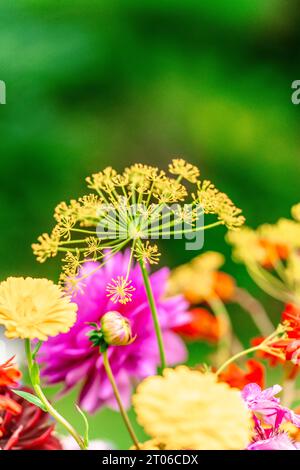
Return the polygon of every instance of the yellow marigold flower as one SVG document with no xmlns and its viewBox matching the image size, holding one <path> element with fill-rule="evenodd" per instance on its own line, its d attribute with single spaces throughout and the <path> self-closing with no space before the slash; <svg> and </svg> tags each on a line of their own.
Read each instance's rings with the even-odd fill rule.
<svg viewBox="0 0 300 470">
<path fill-rule="evenodd" d="M 48 279 L 19 278 L 9 277 L 7 280 L 0 283 L 0 324 L 6 328 L 5 335 L 9 338 L 14 338 L 47 340 L 48 336 L 55 336 L 61 333 L 67 332 L 76 321 L 77 304 L 70 302 L 70 298 L 64 294 L 61 288 Z"/>
<path fill-rule="evenodd" d="M 226 384 L 217 381 L 217 376 L 209 372 L 204 374 L 196 370 L 191 370 L 184 366 L 180 366 L 175 369 L 166 369 L 163 376 L 153 376 L 146 379 L 139 385 L 133 399 L 133 403 L 139 422 L 150 436 L 165 444 L 168 449 L 178 450 L 182 449 L 201 450 L 234 450 L 245 449 L 251 438 L 251 418 L 238 390 L 231 388 Z"/>
</svg>

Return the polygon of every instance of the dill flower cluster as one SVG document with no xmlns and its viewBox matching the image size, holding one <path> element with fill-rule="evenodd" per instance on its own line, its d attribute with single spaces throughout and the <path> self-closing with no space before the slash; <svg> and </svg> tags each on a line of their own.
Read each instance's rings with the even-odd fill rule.
<svg viewBox="0 0 300 470">
<path fill-rule="evenodd" d="M 168 449 L 175 450 L 185 449 L 212 450 L 232 450 L 245 449 L 250 441 L 252 425 L 249 412 L 246 407 L 238 390 L 231 388 L 227 384 L 218 382 L 217 376 L 211 372 L 203 373 L 197 370 L 191 370 L 184 366 L 180 366 L 175 369 L 166 369 L 162 376 L 155 376 L 145 379 L 138 387 L 133 399 L 133 403 L 137 416 L 138 421 L 149 435 Z"/>
<path fill-rule="evenodd" d="M 70 290 L 78 290 L 83 280 L 78 274 L 83 263 L 87 258 L 100 263 L 98 270 L 113 256 L 126 246 L 130 246 L 132 254 L 142 265 L 158 263 L 160 255 L 157 244 L 150 243 L 150 239 L 177 237 L 184 236 L 217 225 L 224 225 L 231 229 L 239 228 L 244 222 L 244 218 L 227 195 L 221 192 L 209 181 L 199 179 L 199 169 L 181 159 L 174 159 L 169 166 L 169 175 L 164 171 L 148 165 L 135 164 L 125 169 L 120 175 L 111 166 L 85 179 L 88 187 L 93 192 L 69 203 L 62 202 L 56 207 L 54 215 L 56 224 L 51 234 L 43 234 L 38 239 L 38 243 L 33 244 L 33 250 L 39 262 L 43 262 L 48 258 L 61 254 L 63 258 L 61 282 L 67 284 Z M 127 275 L 113 279 L 107 287 L 107 294 L 113 302 L 126 303 L 131 300 L 134 289 Z M 215 222 L 203 227 L 202 221 L 204 214 L 216 216 Z M 192 191 L 188 190 L 186 183 L 195 187 Z"/>
<path fill-rule="evenodd" d="M 249 273 L 258 285 L 270 295 L 284 302 L 300 303 L 300 203 L 292 207 L 291 211 L 293 219 L 280 218 L 276 224 L 264 224 L 260 226 L 255 230 L 248 227 L 243 227 L 238 233 L 230 231 L 227 235 L 227 239 L 229 243 L 233 245 L 233 255 L 236 260 L 244 263 Z"/>
</svg>

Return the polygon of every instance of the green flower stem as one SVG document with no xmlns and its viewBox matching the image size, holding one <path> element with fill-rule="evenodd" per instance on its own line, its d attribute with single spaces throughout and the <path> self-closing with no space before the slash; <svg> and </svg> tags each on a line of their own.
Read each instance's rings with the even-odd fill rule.
<svg viewBox="0 0 300 470">
<path fill-rule="evenodd" d="M 107 352 L 107 348 L 102 354 L 103 358 L 103 363 L 108 377 L 113 389 L 114 394 L 118 404 L 120 412 L 126 427 L 133 442 L 137 450 L 140 450 L 139 443 L 131 424 L 129 418 L 123 405 L 119 391 L 112 372 L 109 361 Z"/>
<path fill-rule="evenodd" d="M 282 390 L 281 395 L 281 401 L 283 405 L 287 407 L 291 407 L 293 403 L 295 395 L 295 378 L 290 378 L 291 373 L 292 373 L 295 366 L 292 362 L 285 362 L 284 366 L 283 367 Z"/>
<path fill-rule="evenodd" d="M 235 296 L 233 300 L 239 304 L 249 315 L 252 319 L 262 336 L 267 337 L 274 329 L 274 327 L 266 312 L 260 302 L 256 299 L 244 289 L 240 288 L 236 288 Z"/>
<path fill-rule="evenodd" d="M 159 349 L 161 365 L 162 372 L 166 366 L 166 360 L 163 342 L 162 334 L 159 322 L 155 301 L 152 290 L 149 278 L 148 273 L 142 261 L 139 262 L 141 270 L 143 276 L 144 284 L 147 295 L 150 308 L 152 315 L 153 320 Z"/>
<path fill-rule="evenodd" d="M 224 222 L 222 221 L 218 221 L 216 222 L 215 222 L 205 226 L 201 226 L 196 228 L 189 229 L 183 230 L 185 229 L 172 231 L 171 230 L 170 235 L 194 233 L 201 231 L 202 231 L 216 227 L 220 225 L 224 225 Z M 157 230 L 151 231 L 152 236 L 153 235 L 155 235 L 159 234 L 159 231 L 165 226 L 159 226 Z M 169 226 L 169 224 L 164 225 L 167 226 Z"/>
<path fill-rule="evenodd" d="M 220 320 L 221 324 L 225 329 L 225 333 L 220 339 L 218 344 L 217 359 L 217 365 L 221 365 L 224 361 L 226 359 L 230 356 L 231 352 L 232 345 L 233 339 L 233 335 L 231 321 L 227 311 L 221 299 L 216 296 L 207 302 L 210 306 L 216 317 Z"/>
<path fill-rule="evenodd" d="M 244 350 L 236 354 L 230 358 L 217 370 L 216 375 L 219 375 L 222 371 L 226 369 L 227 366 L 241 357 L 242 357 L 258 350 L 263 350 L 265 345 L 271 345 L 272 343 L 271 341 L 274 337 L 276 341 L 276 339 L 278 334 L 278 330 L 275 330 L 272 334 L 267 337 L 262 343 L 258 345 Z"/>
<path fill-rule="evenodd" d="M 48 413 L 58 422 L 62 425 L 75 440 L 79 446 L 81 450 L 85 450 L 86 448 L 84 441 L 82 438 L 68 421 L 62 416 L 59 413 L 49 402 L 45 396 L 40 385 L 39 371 L 37 376 L 32 374 L 34 364 L 36 364 L 33 359 L 31 347 L 29 339 L 25 339 L 25 349 L 28 365 L 29 374 L 32 385 L 35 392 L 37 396 L 46 408 Z"/>
<path fill-rule="evenodd" d="M 238 359 L 243 356 L 251 353 L 256 351 L 260 349 L 260 345 L 258 346 L 252 347 L 242 351 L 238 353 L 230 358 L 217 370 L 216 375 L 219 375 L 222 371 L 226 369 L 227 366 Z"/>
</svg>

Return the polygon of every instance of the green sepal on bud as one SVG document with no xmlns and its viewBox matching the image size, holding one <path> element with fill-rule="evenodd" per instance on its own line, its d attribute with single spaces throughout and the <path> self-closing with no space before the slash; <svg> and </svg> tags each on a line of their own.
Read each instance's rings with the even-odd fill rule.
<svg viewBox="0 0 300 470">
<path fill-rule="evenodd" d="M 89 339 L 94 347 L 99 347 L 101 353 L 105 351 L 108 347 L 108 345 L 105 341 L 101 329 L 97 324 L 98 323 L 89 323 L 89 325 L 94 327 L 94 329 L 88 332 L 87 335 Z"/>
</svg>

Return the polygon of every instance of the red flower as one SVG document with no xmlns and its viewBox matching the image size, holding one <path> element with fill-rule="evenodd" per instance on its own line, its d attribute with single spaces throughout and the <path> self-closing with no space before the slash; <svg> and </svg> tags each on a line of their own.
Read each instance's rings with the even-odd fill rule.
<svg viewBox="0 0 300 470">
<path fill-rule="evenodd" d="M 292 362 L 294 364 L 298 366 L 300 365 L 300 339 L 290 342 L 289 344 L 286 348 L 286 360 L 288 360 Z"/>
<path fill-rule="evenodd" d="M 284 338 L 280 339 L 272 344 L 271 347 L 264 351 L 259 349 L 256 353 L 258 357 L 265 359 L 269 361 L 270 366 L 276 366 L 279 364 L 283 364 L 288 360 L 294 366 L 290 368 L 288 376 L 289 379 L 294 379 L 297 375 L 299 371 L 300 361 L 300 339 L 294 339 L 295 329 L 286 332 Z M 262 337 L 258 338 L 254 338 L 251 342 L 253 346 L 259 345 L 265 339 Z"/>
<path fill-rule="evenodd" d="M 3 386 L 16 386 L 19 381 L 21 377 L 21 373 L 15 365 L 14 366 L 13 359 L 14 361 L 14 356 L 7 361 L 1 365 L 0 363 L 0 387 Z"/>
<path fill-rule="evenodd" d="M 207 310 L 203 308 L 195 308 L 189 311 L 189 313 L 191 316 L 189 323 L 180 326 L 175 328 L 174 331 L 189 340 L 203 340 L 208 341 L 213 343 L 217 342 L 222 335 L 224 330 L 223 326 L 220 321 L 220 320 Z"/>
<path fill-rule="evenodd" d="M 0 450 L 58 450 L 63 448 L 60 443 L 54 435 L 54 430 L 55 424 L 49 423 L 49 415 L 41 410 L 37 407 L 26 400 L 20 397 L 7 387 L 0 387 Z M 26 391 L 31 392 L 31 390 L 22 389 Z"/>
<path fill-rule="evenodd" d="M 297 307 L 291 304 L 287 304 L 284 311 L 282 315 L 282 321 L 287 324 L 291 328 L 287 333 L 287 334 L 289 338 L 300 339 L 300 307 Z"/>
<path fill-rule="evenodd" d="M 263 359 L 267 359 L 269 362 L 269 366 L 274 367 L 278 365 L 279 364 L 284 364 L 285 350 L 288 343 L 286 340 L 278 340 L 277 342 L 272 343 L 272 350 L 268 351 L 259 350 L 255 352 L 257 356 Z M 251 340 L 251 345 L 253 346 L 257 346 L 261 344 L 265 339 L 264 337 L 256 337 Z M 280 354 L 283 358 L 278 357 Z M 271 354 L 273 350 L 275 354 Z"/>
<path fill-rule="evenodd" d="M 224 372 L 220 374 L 220 380 L 227 383 L 232 387 L 242 389 L 248 384 L 253 382 L 257 384 L 262 388 L 266 387 L 265 386 L 265 369 L 263 365 L 259 362 L 253 359 L 251 359 L 246 362 L 246 367 L 247 371 L 243 370 L 234 363 L 230 364 Z"/>
</svg>

